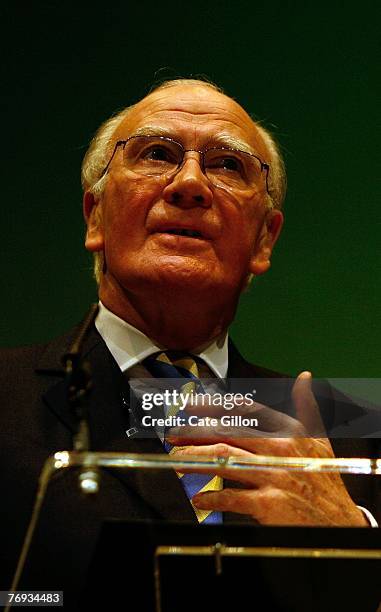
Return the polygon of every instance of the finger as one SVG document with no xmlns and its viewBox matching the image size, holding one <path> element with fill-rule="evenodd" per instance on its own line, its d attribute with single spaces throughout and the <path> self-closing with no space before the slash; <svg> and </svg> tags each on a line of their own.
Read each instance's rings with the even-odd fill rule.
<svg viewBox="0 0 381 612">
<path fill-rule="evenodd" d="M 197 427 L 183 426 L 168 430 L 165 439 L 173 445 L 187 445 L 191 444 L 195 445 L 214 444 L 221 442 L 226 442 L 230 444 L 251 450 L 250 441 L 259 438 L 271 439 L 273 435 L 272 433 L 260 431 L 251 428 L 239 427 L 226 427 L 219 423 L 213 427 L 201 426 Z"/>
<path fill-rule="evenodd" d="M 196 394 L 185 406 L 185 412 L 189 415 L 194 414 L 198 416 L 203 416 L 220 417 L 227 414 L 248 415 L 256 415 L 264 409 L 274 412 L 273 410 L 262 404 L 251 399 L 246 399 L 241 395 L 235 395 L 229 394 L 229 401 L 225 401 L 225 396 L 220 394 Z"/>
<path fill-rule="evenodd" d="M 199 458 L 200 462 L 203 460 L 213 460 L 217 458 L 234 458 L 238 460 L 236 466 L 232 466 L 221 464 L 214 464 L 204 467 L 196 466 L 198 467 L 181 468 L 181 473 L 203 473 L 218 474 L 223 478 L 236 481 L 249 487 L 257 487 L 267 485 L 271 482 L 273 485 L 282 487 L 290 476 L 284 470 L 273 468 L 269 471 L 250 463 L 253 458 L 253 454 L 242 449 L 230 446 L 226 444 L 216 444 L 196 447 L 190 446 L 179 449 L 175 449 L 171 453 L 172 458 L 180 460 L 186 460 L 191 457 L 192 459 Z"/>
<path fill-rule="evenodd" d="M 249 401 L 242 401 L 239 397 L 239 403 L 228 409 L 221 405 L 214 405 L 214 395 L 203 396 L 199 394 L 189 403 L 185 407 L 185 411 L 188 416 L 203 418 L 210 419 L 221 419 L 222 424 L 232 422 L 235 428 L 242 423 L 246 427 L 256 427 L 263 433 L 259 435 L 273 434 L 277 437 L 283 436 L 288 437 L 295 435 L 304 436 L 306 433 L 297 420 L 284 413 L 257 402 Z M 253 425 L 256 420 L 257 425 Z M 238 437 L 242 434 L 238 433 Z"/>
<path fill-rule="evenodd" d="M 298 525 L 331 526 L 348 523 L 339 523 L 336 516 L 332 514 L 332 509 L 328 512 L 315 503 L 313 505 L 303 498 L 298 496 L 292 495 L 275 487 L 270 486 L 254 490 L 242 489 L 225 489 L 221 491 L 200 493 L 192 497 L 192 502 L 196 509 L 226 512 L 235 512 L 249 515 L 261 524 L 276 525 Z"/>
<path fill-rule="evenodd" d="M 229 445 L 233 448 L 240 448 L 255 454 L 271 456 L 303 456 L 306 443 L 307 435 L 304 429 L 300 437 L 277 437 L 272 433 L 260 431 L 248 428 L 228 428 L 218 425 L 214 427 L 190 428 L 184 426 L 169 430 L 166 440 L 171 444 L 175 446 L 187 446 L 192 445 L 195 447 L 206 445 L 215 445 L 223 443 Z M 309 456 L 308 452 L 305 456 Z"/>
<path fill-rule="evenodd" d="M 314 437 L 324 437 L 326 434 L 323 422 L 322 421 L 319 407 L 316 401 L 311 388 L 312 376 L 309 371 L 304 371 L 299 374 L 294 384 L 292 391 L 292 397 L 296 412 L 297 419 L 305 429 L 308 435 Z"/>
<path fill-rule="evenodd" d="M 265 512 L 264 495 L 260 489 L 255 490 L 251 489 L 231 489 L 227 488 L 220 491 L 200 493 L 196 495 L 192 498 L 192 502 L 197 509 L 204 510 L 208 510 L 226 512 L 235 512 L 250 515 L 254 518 L 260 520 Z"/>
<path fill-rule="evenodd" d="M 167 429 L 166 438 L 171 444 L 212 444 L 224 440 L 230 443 L 238 444 L 246 448 L 248 441 L 258 438 L 287 438 L 308 437 L 306 430 L 297 420 L 277 411 L 265 407 L 258 414 L 258 418 L 249 415 L 245 416 L 234 414 L 224 416 L 219 419 L 212 417 L 200 417 L 192 414 L 187 424 Z"/>
<path fill-rule="evenodd" d="M 171 458 L 179 460 L 187 460 L 188 458 L 197 459 L 201 462 L 204 460 L 210 460 L 234 457 L 243 461 L 248 460 L 252 457 L 252 454 L 237 448 L 231 447 L 225 444 L 216 444 L 212 445 L 194 447 L 190 446 L 179 449 L 175 449 L 171 454 Z M 219 463 L 203 467 L 199 466 L 186 468 L 181 467 L 181 473 L 188 473 L 217 474 L 225 479 L 235 480 L 240 483 L 251 487 L 254 485 L 251 470 L 242 470 L 232 467 L 227 467 Z"/>
</svg>

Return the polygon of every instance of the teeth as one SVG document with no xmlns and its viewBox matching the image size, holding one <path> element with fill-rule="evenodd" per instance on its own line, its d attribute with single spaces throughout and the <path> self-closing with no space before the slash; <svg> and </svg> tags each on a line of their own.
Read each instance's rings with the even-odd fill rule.
<svg viewBox="0 0 381 612">
<path fill-rule="evenodd" d="M 191 230 L 182 230 L 182 235 L 188 236 L 191 237 L 195 237 L 199 236 L 199 232 Z"/>
<path fill-rule="evenodd" d="M 177 235 L 181 235 L 189 237 L 201 237 L 201 233 L 197 231 L 193 230 L 183 229 L 170 229 L 169 231 L 168 229 L 168 233 Z"/>
</svg>

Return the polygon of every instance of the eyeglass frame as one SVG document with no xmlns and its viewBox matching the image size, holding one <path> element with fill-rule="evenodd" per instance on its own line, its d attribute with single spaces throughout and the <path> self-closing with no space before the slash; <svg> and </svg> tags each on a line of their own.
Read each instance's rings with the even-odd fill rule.
<svg viewBox="0 0 381 612">
<path fill-rule="evenodd" d="M 123 145 L 123 151 L 128 141 L 137 138 L 156 138 L 163 141 L 172 143 L 179 146 L 183 152 L 182 158 L 173 174 L 174 175 L 180 170 L 184 162 L 185 153 L 190 152 L 195 152 L 200 154 L 201 158 L 201 162 L 200 166 L 203 174 L 207 176 L 205 172 L 205 154 L 209 151 L 218 150 L 242 153 L 251 157 L 253 157 L 259 161 L 261 166 L 261 172 L 265 171 L 265 181 L 267 193 L 271 198 L 268 185 L 268 177 L 270 166 L 267 162 L 263 162 L 258 156 L 250 152 L 228 147 L 211 147 L 205 150 L 189 149 L 185 149 L 181 143 L 169 137 L 152 134 L 136 134 L 138 135 L 133 135 L 124 140 L 120 140 L 116 142 L 113 152 L 109 161 L 102 172 L 99 181 L 105 175 L 119 147 Z M 156 176 L 147 174 L 147 176 Z"/>
</svg>

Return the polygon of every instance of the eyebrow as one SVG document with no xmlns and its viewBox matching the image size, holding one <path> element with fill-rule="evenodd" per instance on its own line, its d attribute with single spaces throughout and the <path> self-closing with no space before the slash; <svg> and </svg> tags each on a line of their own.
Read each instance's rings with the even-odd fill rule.
<svg viewBox="0 0 381 612">
<path fill-rule="evenodd" d="M 158 126 L 144 126 L 137 129 L 132 136 L 160 136 L 174 139 L 172 133 L 167 130 Z"/>
<path fill-rule="evenodd" d="M 242 140 L 233 136 L 226 134 L 218 134 L 210 137 L 207 142 L 207 146 L 216 146 L 233 149 L 240 150 L 254 155 L 258 155 L 258 152 L 249 145 L 249 144 Z M 137 129 L 132 136 L 159 136 L 169 138 L 176 141 L 176 138 L 171 131 L 161 127 L 152 125 L 153 126 L 144 126 Z"/>
</svg>

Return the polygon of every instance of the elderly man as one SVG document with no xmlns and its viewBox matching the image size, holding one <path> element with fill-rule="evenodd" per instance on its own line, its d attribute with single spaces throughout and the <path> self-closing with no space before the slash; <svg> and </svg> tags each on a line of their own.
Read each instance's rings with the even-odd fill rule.
<svg viewBox="0 0 381 612">
<path fill-rule="evenodd" d="M 205 456 L 230 455 L 246 458 L 254 454 L 333 457 L 329 440 L 302 437 L 296 424 L 295 437 L 281 438 L 222 435 L 184 441 L 177 430 L 167 442 L 156 437 L 144 439 L 128 434 L 132 431 L 128 381 L 147 372 L 158 354 L 171 369 L 179 358 L 196 362 L 199 376 L 215 378 L 272 378 L 278 374 L 246 363 L 227 338 L 227 330 L 234 317 L 239 298 L 251 278 L 269 270 L 272 251 L 283 225 L 281 207 L 286 185 L 281 157 L 270 135 L 250 117 L 239 104 L 208 83 L 192 80 L 167 81 L 136 104 L 108 120 L 97 133 L 83 162 L 84 211 L 87 227 L 85 248 L 94 253 L 101 305 L 94 325 L 83 340 L 83 355 L 91 366 L 93 387 L 88 402 L 92 449 L 132 452 L 164 452 L 164 448 L 180 457 L 190 453 Z M 106 472 L 97 504 L 73 501 L 75 487 L 58 478 L 52 483 L 41 528 L 43 541 L 65 546 L 76 545 L 75 566 L 88 563 L 102 518 L 157 518 L 195 521 L 198 510 L 236 520 L 242 515 L 262 524 L 367 526 L 369 522 L 356 504 L 371 507 L 371 485 L 367 480 L 355 485 L 352 499 L 339 476 L 259 472 L 243 478 L 226 470 L 223 477 L 236 480 L 235 487 L 227 483 L 192 496 L 174 472 L 137 474 Z M 53 451 L 70 448 L 77 423 L 68 404 L 61 359 L 73 337 L 75 331 L 47 345 L 7 351 L 3 363 L 2 401 L 4 421 L 1 449 L 10 471 L 3 484 L 10 506 L 3 504 L 6 551 L 10 558 L 21 543 L 35 494 L 37 477 L 45 458 Z M 317 408 L 310 389 L 310 373 L 301 373 L 292 392 L 297 416 L 306 430 Z M 364 448 L 348 445 L 339 452 L 356 455 L 364 452 Z"/>
<path fill-rule="evenodd" d="M 168 349 L 186 351 L 200 356 L 208 352 L 206 363 L 216 376 L 225 376 L 228 367 L 234 367 L 234 357 L 226 353 L 225 336 L 236 310 L 239 297 L 250 276 L 263 274 L 269 269 L 272 250 L 282 227 L 281 206 L 285 188 L 283 165 L 273 140 L 238 104 L 207 83 L 183 80 L 165 83 L 137 104 L 106 123 L 95 138 L 83 163 L 84 211 L 87 224 L 86 248 L 97 254 L 100 299 L 103 305 L 97 327 L 123 371 L 152 352 Z M 256 475 L 250 479 L 251 489 L 208 492 L 193 500 L 199 508 L 247 513 L 266 524 L 365 525 L 365 520 L 337 477 L 280 477 L 278 473 L 272 477 Z M 250 452 L 273 455 L 333 456 L 328 441 L 298 439 L 278 440 L 237 440 L 235 447 L 207 446 L 191 447 L 181 452 L 211 456 L 222 453 L 246 457 Z M 136 337 L 145 345 L 141 355 L 123 354 L 123 346 L 133 344 Z M 308 382 L 307 372 L 298 381 L 300 396 Z"/>
</svg>

